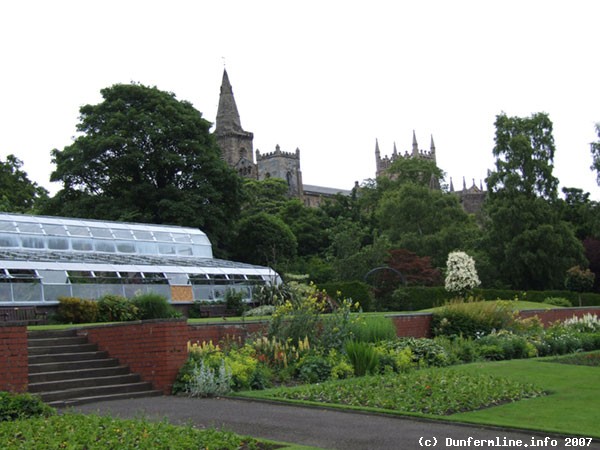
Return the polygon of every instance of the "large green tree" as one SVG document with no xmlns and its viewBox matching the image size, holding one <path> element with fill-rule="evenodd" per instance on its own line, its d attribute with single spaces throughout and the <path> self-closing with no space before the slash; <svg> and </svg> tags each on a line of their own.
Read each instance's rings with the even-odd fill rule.
<svg viewBox="0 0 600 450">
<path fill-rule="evenodd" d="M 486 250 L 490 263 L 496 267 L 496 282 L 519 289 L 546 289 L 562 287 L 565 272 L 569 268 L 584 261 L 582 243 L 576 238 L 573 227 L 562 219 L 557 208 L 557 189 L 558 181 L 553 175 L 554 141 L 552 135 L 552 123 L 546 114 L 538 113 L 526 118 L 508 117 L 504 114 L 498 116 L 496 122 L 496 144 L 493 152 L 496 157 L 496 170 L 487 178 L 488 188 L 486 235 Z"/>
<path fill-rule="evenodd" d="M 62 150 L 53 149 L 52 155 L 56 168 L 51 177 L 52 181 L 62 182 L 63 187 L 53 199 L 47 211 L 52 214 L 114 220 L 121 220 L 182 225 L 202 228 L 216 244 L 226 238 L 239 212 L 241 181 L 220 157 L 220 152 L 209 130 L 211 125 L 189 102 L 176 100 L 174 94 L 138 84 L 118 84 L 101 90 L 103 100 L 100 104 L 82 106 L 77 130 L 80 134 L 73 143 Z"/>
<path fill-rule="evenodd" d="M 6 157 L 6 161 L 0 160 L 0 211 L 8 212 L 27 213 L 33 213 L 36 207 L 48 199 L 48 191 L 30 180 L 26 172 L 22 170 L 23 162 L 15 156 L 11 154 Z"/>
</svg>

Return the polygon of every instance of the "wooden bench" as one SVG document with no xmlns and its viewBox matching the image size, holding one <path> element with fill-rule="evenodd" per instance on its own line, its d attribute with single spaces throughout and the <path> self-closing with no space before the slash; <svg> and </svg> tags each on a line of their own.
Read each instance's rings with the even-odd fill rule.
<svg viewBox="0 0 600 450">
<path fill-rule="evenodd" d="M 29 325 L 33 325 L 43 323 L 45 323 L 47 319 L 47 312 L 38 311 L 35 306 L 18 306 L 20 307 L 0 308 L 0 316 L 4 322 L 25 322 Z"/>
</svg>

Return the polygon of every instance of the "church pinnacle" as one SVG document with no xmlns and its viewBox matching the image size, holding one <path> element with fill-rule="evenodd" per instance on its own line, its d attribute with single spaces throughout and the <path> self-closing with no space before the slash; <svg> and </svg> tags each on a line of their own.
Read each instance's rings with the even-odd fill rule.
<svg viewBox="0 0 600 450">
<path fill-rule="evenodd" d="M 216 133 L 230 131 L 243 131 L 240 119 L 233 93 L 232 87 L 226 70 L 224 69 L 221 87 L 220 90 L 220 95 L 216 121 L 216 127 L 215 129 Z"/>
</svg>

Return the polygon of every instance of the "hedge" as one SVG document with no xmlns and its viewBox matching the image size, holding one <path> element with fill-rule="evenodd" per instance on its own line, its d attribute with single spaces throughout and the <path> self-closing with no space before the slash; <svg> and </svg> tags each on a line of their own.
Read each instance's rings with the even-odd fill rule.
<svg viewBox="0 0 600 450">
<path fill-rule="evenodd" d="M 364 311 L 368 311 L 372 309 L 373 303 L 373 295 L 368 284 L 358 281 L 352 281 L 348 282 L 338 282 L 322 283 L 318 285 L 318 290 L 324 290 L 331 298 L 338 299 L 338 293 L 340 293 L 341 298 L 350 299 L 354 301 L 358 301 Z"/>
<path fill-rule="evenodd" d="M 393 292 L 391 303 L 386 308 L 391 311 L 412 311 L 426 309 L 439 306 L 450 300 L 454 296 L 442 287 L 402 287 Z M 516 299 L 542 303 L 546 298 L 553 297 L 560 297 L 569 299 L 574 306 L 579 306 L 579 293 L 570 291 L 561 291 L 557 290 L 545 291 L 526 291 L 491 289 L 475 289 L 473 292 L 474 297 L 488 301 L 500 299 L 505 300 Z M 600 293 L 581 293 L 581 306 L 600 306 Z"/>
</svg>

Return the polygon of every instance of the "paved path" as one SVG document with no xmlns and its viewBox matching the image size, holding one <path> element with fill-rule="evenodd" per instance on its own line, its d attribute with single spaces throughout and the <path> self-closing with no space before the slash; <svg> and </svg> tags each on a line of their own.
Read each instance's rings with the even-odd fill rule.
<svg viewBox="0 0 600 450">
<path fill-rule="evenodd" d="M 499 439 L 499 444 L 513 440 L 520 439 L 530 447 L 532 438 L 543 440 L 545 436 L 539 433 L 509 431 L 498 429 L 408 419 L 388 416 L 366 414 L 233 399 L 194 399 L 182 397 L 164 396 L 125 400 L 118 400 L 81 405 L 74 408 L 75 412 L 107 414 L 116 417 L 129 418 L 142 417 L 160 420 L 167 418 L 173 424 L 192 424 L 198 427 L 212 427 L 223 428 L 245 435 L 329 449 L 357 450 L 420 449 L 430 447 L 439 449 L 456 448 L 489 448 L 489 445 L 461 445 L 454 441 L 449 445 L 448 439 Z M 558 446 L 552 447 L 550 442 L 545 446 L 539 444 L 538 448 L 566 448 L 564 438 L 549 434 L 548 439 L 556 439 Z M 587 449 L 600 450 L 600 442 L 596 439 Z M 505 449 L 519 448 L 513 445 L 505 445 Z"/>
</svg>

